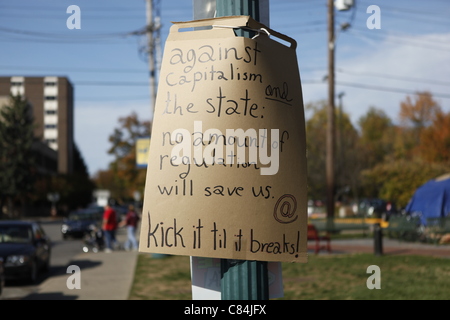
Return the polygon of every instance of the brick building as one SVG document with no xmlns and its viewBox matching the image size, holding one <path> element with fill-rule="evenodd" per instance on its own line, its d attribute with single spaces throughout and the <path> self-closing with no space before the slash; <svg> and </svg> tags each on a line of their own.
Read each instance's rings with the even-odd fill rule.
<svg viewBox="0 0 450 320">
<path fill-rule="evenodd" d="M 0 77 L 0 101 L 7 101 L 8 96 L 11 94 L 15 95 L 20 94 L 24 96 L 32 106 L 33 114 L 36 126 L 35 132 L 35 136 L 40 137 L 48 147 L 56 152 L 57 164 L 57 173 L 68 174 L 73 172 L 73 160 L 74 138 L 73 87 L 69 80 L 65 77 L 36 77 L 10 76 L 8 77 Z M 41 147 L 43 153 L 50 154 Z"/>
</svg>

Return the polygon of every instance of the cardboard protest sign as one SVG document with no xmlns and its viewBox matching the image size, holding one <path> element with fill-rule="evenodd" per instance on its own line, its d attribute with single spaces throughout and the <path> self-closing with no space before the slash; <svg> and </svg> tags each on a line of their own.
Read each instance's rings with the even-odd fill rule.
<svg viewBox="0 0 450 320">
<path fill-rule="evenodd" d="M 175 23 L 171 28 L 164 50 L 150 144 L 140 237 L 140 251 L 144 252 L 203 257 L 249 260 L 307 262 L 306 232 L 307 222 L 307 192 L 305 126 L 301 84 L 297 62 L 295 41 L 270 29 L 247 16 L 235 16 Z M 251 29 L 255 34 L 254 38 L 235 36 L 234 28 Z M 212 29 L 191 30 L 211 25 Z M 282 39 L 287 45 L 273 39 Z"/>
</svg>

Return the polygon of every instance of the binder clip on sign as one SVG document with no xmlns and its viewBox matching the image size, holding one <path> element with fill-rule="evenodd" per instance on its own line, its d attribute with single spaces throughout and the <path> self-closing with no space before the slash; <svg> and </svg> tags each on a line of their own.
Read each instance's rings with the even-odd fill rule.
<svg viewBox="0 0 450 320">
<path fill-rule="evenodd" d="M 140 239 L 140 252 L 244 260 L 307 262 L 306 232 L 307 228 L 307 191 L 305 125 L 302 92 L 296 54 L 296 41 L 273 30 L 247 16 L 226 17 L 174 23 L 166 42 L 160 75 L 149 154 Z M 253 32 L 252 37 L 236 36 L 234 31 L 240 29 Z"/>
</svg>

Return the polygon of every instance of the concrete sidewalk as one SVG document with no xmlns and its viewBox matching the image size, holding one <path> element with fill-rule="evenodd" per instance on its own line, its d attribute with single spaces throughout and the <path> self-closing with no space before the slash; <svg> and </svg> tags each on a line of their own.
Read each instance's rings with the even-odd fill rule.
<svg viewBox="0 0 450 320">
<path fill-rule="evenodd" d="M 95 253 L 91 252 L 77 254 L 68 265 L 78 266 L 80 270 L 80 289 L 69 289 L 67 283 L 72 274 L 66 273 L 50 277 L 43 283 L 39 287 L 38 291 L 26 297 L 24 300 L 127 300 L 133 282 L 138 253 L 137 251 L 129 251 L 120 250 L 109 253 L 101 252 Z M 117 240 L 122 244 L 126 241 L 127 237 L 125 228 L 119 228 L 117 234 Z"/>
<path fill-rule="evenodd" d="M 26 297 L 26 300 L 127 300 L 132 285 L 138 252 L 133 252 L 119 251 L 110 253 L 101 252 L 97 253 L 86 253 L 78 255 L 69 263 L 80 268 L 80 289 L 68 289 L 67 282 L 72 275 L 68 273 L 48 278 L 40 287 L 38 291 Z"/>
</svg>

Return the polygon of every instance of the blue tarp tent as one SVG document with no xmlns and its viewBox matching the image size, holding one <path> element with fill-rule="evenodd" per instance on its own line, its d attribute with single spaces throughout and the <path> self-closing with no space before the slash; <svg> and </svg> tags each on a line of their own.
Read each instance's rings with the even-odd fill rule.
<svg viewBox="0 0 450 320">
<path fill-rule="evenodd" d="M 450 214 L 450 174 L 448 174 L 437 178 L 430 180 L 418 188 L 409 202 L 406 208 L 406 212 L 413 215 L 419 215 L 421 218 L 421 224 L 426 225 L 427 223 L 426 218 L 435 218 L 449 216 Z"/>
</svg>

